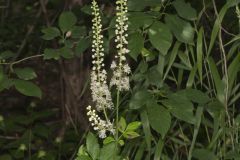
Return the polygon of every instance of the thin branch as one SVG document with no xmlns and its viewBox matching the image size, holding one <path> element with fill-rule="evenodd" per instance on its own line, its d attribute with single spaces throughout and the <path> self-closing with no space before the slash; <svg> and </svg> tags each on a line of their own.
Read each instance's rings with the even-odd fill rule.
<svg viewBox="0 0 240 160">
<path fill-rule="evenodd" d="M 0 139 L 14 140 L 20 139 L 18 138 L 20 137 L 7 136 L 0 135 Z"/>
<path fill-rule="evenodd" d="M 0 63 L 0 65 L 10 65 L 11 67 L 16 64 L 23 62 L 27 60 L 35 58 L 42 57 L 45 55 L 43 54 L 37 54 L 39 55 L 35 55 L 24 58 L 17 61 L 4 63 Z"/>
</svg>

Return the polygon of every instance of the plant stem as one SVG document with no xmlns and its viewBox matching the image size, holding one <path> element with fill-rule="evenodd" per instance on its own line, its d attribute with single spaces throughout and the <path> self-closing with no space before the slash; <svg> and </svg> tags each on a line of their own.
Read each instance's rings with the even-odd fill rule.
<svg viewBox="0 0 240 160">
<path fill-rule="evenodd" d="M 120 91 L 118 88 L 117 92 L 117 96 L 116 107 L 116 130 L 115 141 L 116 139 L 115 143 L 116 141 L 115 150 L 114 159 L 116 159 L 117 154 L 118 142 L 121 136 L 119 138 L 118 132 L 119 124 L 118 126 L 119 120 L 118 121 L 119 117 L 119 109 L 120 95 Z"/>
<path fill-rule="evenodd" d="M 105 107 L 103 108 L 104 114 L 104 115 L 106 119 L 107 122 L 110 122 L 108 118 L 107 113 Z"/>
<path fill-rule="evenodd" d="M 45 55 L 42 54 L 37 54 L 39 55 L 35 55 L 24 58 L 17 61 L 12 62 L 8 63 L 9 62 L 5 63 L 0 63 L 0 65 L 10 65 L 10 70 L 13 71 L 13 67 L 14 65 L 25 61 L 31 59 L 41 57 Z"/>
<path fill-rule="evenodd" d="M 119 118 L 119 108 L 120 96 L 120 92 L 118 88 L 117 92 L 117 96 L 116 109 L 116 140 L 118 140 L 118 132 L 119 124 L 118 126 Z"/>
</svg>

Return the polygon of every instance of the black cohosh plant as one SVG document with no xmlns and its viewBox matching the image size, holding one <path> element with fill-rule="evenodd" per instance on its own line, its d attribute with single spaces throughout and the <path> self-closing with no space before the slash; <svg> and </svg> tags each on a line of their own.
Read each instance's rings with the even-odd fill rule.
<svg viewBox="0 0 240 160">
<path fill-rule="evenodd" d="M 127 4 L 127 0 L 116 0 L 116 19 L 115 34 L 116 52 L 115 59 L 112 63 L 110 68 L 112 69 L 113 74 L 110 80 L 110 84 L 108 84 L 107 79 L 108 74 L 104 67 L 105 67 L 104 60 L 103 33 L 100 12 L 97 2 L 93 0 L 91 8 L 92 8 L 93 21 L 92 30 L 93 34 L 92 47 L 92 63 L 93 65 L 91 73 L 91 89 L 92 99 L 95 106 L 93 107 L 89 105 L 87 108 L 87 114 L 93 130 L 97 131 L 98 137 L 105 140 L 102 141 L 106 145 L 115 144 L 113 145 L 114 151 L 112 156 L 116 158 L 117 151 L 118 145 L 124 145 L 123 137 L 128 138 L 134 138 L 140 135 L 134 131 L 140 126 L 140 122 L 135 121 L 127 125 L 126 121 L 123 117 L 119 118 L 120 93 L 124 91 L 129 91 L 130 87 L 129 80 L 129 74 L 132 72 L 126 60 L 126 55 L 131 51 L 127 48 L 128 42 L 128 33 L 127 35 L 128 27 L 128 19 L 127 15 L 128 9 Z M 112 88 L 117 89 L 116 104 L 114 104 L 111 93 Z M 91 151 L 88 150 L 86 155 L 91 156 L 94 160 L 94 157 L 103 156 L 98 154 L 91 155 Z M 89 134 L 87 138 L 87 144 L 90 138 L 95 136 Z M 111 120 L 111 115 L 116 115 L 116 117 Z M 83 156 L 82 155 L 79 150 L 79 157 Z"/>
</svg>

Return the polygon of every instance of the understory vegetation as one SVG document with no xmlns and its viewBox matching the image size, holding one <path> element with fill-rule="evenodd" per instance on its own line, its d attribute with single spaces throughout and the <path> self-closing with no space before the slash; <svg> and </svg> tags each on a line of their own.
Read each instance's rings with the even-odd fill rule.
<svg viewBox="0 0 240 160">
<path fill-rule="evenodd" d="M 0 5 L 1 16 L 0 29 L 0 160 L 240 160 L 240 114 L 239 105 L 240 99 L 240 15 L 239 0 L 88 0 L 1 0 Z"/>
</svg>

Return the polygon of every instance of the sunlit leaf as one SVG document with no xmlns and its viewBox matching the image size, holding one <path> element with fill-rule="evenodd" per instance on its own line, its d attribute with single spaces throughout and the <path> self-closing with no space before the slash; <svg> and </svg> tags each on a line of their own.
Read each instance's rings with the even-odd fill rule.
<svg viewBox="0 0 240 160">
<path fill-rule="evenodd" d="M 165 55 L 169 52 L 168 51 L 172 44 L 172 35 L 168 27 L 164 24 L 160 22 L 155 22 L 150 28 L 148 34 L 151 42 L 153 46 L 157 49 L 164 55 Z"/>
<path fill-rule="evenodd" d="M 194 29 L 189 22 L 186 21 L 182 19 L 175 15 L 166 15 L 165 20 L 166 23 L 169 28 L 175 36 L 179 41 L 184 43 L 193 44 L 194 34 Z"/>
</svg>

